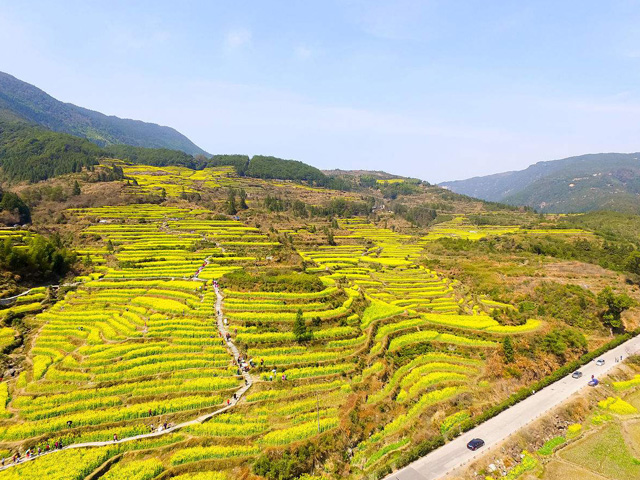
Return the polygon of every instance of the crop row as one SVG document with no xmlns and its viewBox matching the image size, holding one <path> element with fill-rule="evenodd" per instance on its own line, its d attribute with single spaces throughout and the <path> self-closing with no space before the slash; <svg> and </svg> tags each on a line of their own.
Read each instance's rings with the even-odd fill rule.
<svg viewBox="0 0 640 480">
<path fill-rule="evenodd" d="M 437 342 L 463 346 L 482 347 L 495 347 L 497 343 L 489 341 L 473 338 L 466 337 L 429 330 L 425 330 L 419 332 L 411 333 L 394 338 L 389 345 L 389 351 L 393 352 L 410 345 L 432 341 Z"/>
<path fill-rule="evenodd" d="M 415 358 L 410 362 L 397 369 L 383 389 L 369 396 L 368 403 L 376 403 L 388 396 L 400 385 L 401 381 L 415 369 L 424 367 L 434 363 L 459 364 L 474 368 L 481 364 L 479 361 L 469 359 L 456 355 L 445 353 L 434 353 L 424 354 Z"/>
<path fill-rule="evenodd" d="M 263 333 L 239 333 L 236 338 L 238 342 L 247 344 L 276 343 L 290 342 L 295 340 L 295 335 L 291 332 L 267 332 Z M 335 327 L 318 330 L 313 330 L 313 339 L 320 340 L 332 339 L 350 336 L 358 332 L 354 327 L 343 326 L 345 327 Z"/>
<path fill-rule="evenodd" d="M 74 426 L 85 426 L 136 419 L 148 416 L 149 409 L 155 415 L 161 415 L 180 411 L 198 409 L 218 405 L 222 399 L 218 396 L 189 396 L 166 400 L 162 402 L 158 400 L 130 405 L 123 407 L 117 407 L 94 411 L 87 411 L 59 418 L 55 418 L 41 421 L 23 423 L 6 427 L 0 429 L 0 439 L 7 440 L 15 440 L 32 437 L 46 433 L 59 431 L 67 427 L 67 421 L 72 421 Z"/>
</svg>

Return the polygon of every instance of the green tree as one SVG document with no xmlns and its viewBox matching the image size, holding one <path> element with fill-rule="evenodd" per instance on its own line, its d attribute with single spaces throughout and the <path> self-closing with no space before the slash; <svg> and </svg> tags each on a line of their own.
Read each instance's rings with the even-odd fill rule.
<svg viewBox="0 0 640 480">
<path fill-rule="evenodd" d="M 333 246 L 337 245 L 336 244 L 333 233 L 331 230 L 327 230 L 327 241 L 328 245 Z"/>
<path fill-rule="evenodd" d="M 161 191 L 161 197 L 164 201 L 166 199 L 167 195 L 165 188 L 162 188 Z"/>
<path fill-rule="evenodd" d="M 238 207 L 241 210 L 245 210 L 249 208 L 246 202 L 247 197 L 247 193 L 244 189 L 240 189 L 238 194 L 239 198 Z"/>
<path fill-rule="evenodd" d="M 226 203 L 226 213 L 229 215 L 236 215 L 238 211 L 236 201 L 236 197 L 235 190 L 233 189 L 229 189 L 227 202 Z"/>
<path fill-rule="evenodd" d="M 13 214 L 17 214 L 19 218 L 20 224 L 31 223 L 30 209 L 18 195 L 12 192 L 4 192 L 0 201 L 0 211 L 7 211 Z"/>
<path fill-rule="evenodd" d="M 598 304 L 607 309 L 602 312 L 601 317 L 604 325 L 614 329 L 619 329 L 623 327 L 621 315 L 624 311 L 635 305 L 634 300 L 625 294 L 615 294 L 612 288 L 608 286 L 601 291 L 598 295 Z"/>
<path fill-rule="evenodd" d="M 72 195 L 75 196 L 77 196 L 81 194 L 81 189 L 78 181 L 76 180 L 74 183 L 72 191 Z"/>
<path fill-rule="evenodd" d="M 294 214 L 297 218 L 307 218 L 308 216 L 307 208 L 304 202 L 301 201 L 297 199 L 293 201 L 292 206 L 292 210 Z"/>
<path fill-rule="evenodd" d="M 505 359 L 506 363 L 512 363 L 515 359 L 515 354 L 513 344 L 510 336 L 505 336 L 503 340 L 503 352 Z"/>
<path fill-rule="evenodd" d="M 293 328 L 293 332 L 294 336 L 298 342 L 304 342 L 310 340 L 310 332 L 308 332 L 305 320 L 304 319 L 303 313 L 301 309 L 298 309 L 295 320 Z"/>
<path fill-rule="evenodd" d="M 640 251 L 635 250 L 626 258 L 626 269 L 630 272 L 635 274 L 640 275 Z"/>
<path fill-rule="evenodd" d="M 6 239 L 0 251 L 0 267 L 8 269 L 26 277 L 33 277 L 39 280 L 62 276 L 67 273 L 76 259 L 76 254 L 66 249 L 59 238 L 53 234 L 49 239 L 37 234 L 27 240 L 27 245 L 21 245 L 14 247 L 10 239 Z"/>
</svg>

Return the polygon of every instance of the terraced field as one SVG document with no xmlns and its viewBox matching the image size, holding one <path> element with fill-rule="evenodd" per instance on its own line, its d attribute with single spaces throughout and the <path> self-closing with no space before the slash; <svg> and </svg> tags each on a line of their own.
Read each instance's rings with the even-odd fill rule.
<svg viewBox="0 0 640 480">
<path fill-rule="evenodd" d="M 321 246 L 311 250 L 301 250 L 300 254 L 311 266 L 308 270 L 327 273 L 322 278 L 327 285 L 348 284 L 368 299 L 369 305 L 361 316 L 360 327 L 365 337 L 372 338 L 366 366 L 361 378 L 368 392 L 366 405 L 394 413 L 380 419 L 379 430 L 359 445 L 350 464 L 361 475 L 369 475 L 386 463 L 392 463 L 411 442 L 416 433 L 416 426 L 426 418 L 437 418 L 439 431 L 444 434 L 471 417 L 470 408 L 476 411 L 489 384 L 482 380 L 486 359 L 499 345 L 504 335 L 527 334 L 541 328 L 541 322 L 532 320 L 521 326 L 502 326 L 488 314 L 494 309 L 511 307 L 466 294 L 458 283 L 420 266 L 422 252 L 421 239 L 401 234 L 360 221 L 344 220 L 341 227 L 351 233 L 337 236 L 342 244 L 335 246 Z"/>
<path fill-rule="evenodd" d="M 124 162 L 112 161 L 121 166 L 126 177 L 135 181 L 127 185 L 126 193 L 137 196 L 150 194 L 171 197 L 182 197 L 195 194 L 223 192 L 230 188 L 243 189 L 249 196 L 248 205 L 253 205 L 254 199 L 260 196 L 266 191 L 272 192 L 293 191 L 301 198 L 306 198 L 309 194 L 328 196 L 329 192 L 325 189 L 321 189 L 296 183 L 276 181 L 267 181 L 255 178 L 240 177 L 235 172 L 235 168 L 226 166 L 211 167 L 200 170 L 193 170 L 188 168 L 175 166 L 156 167 L 145 165 L 130 165 Z"/>
<path fill-rule="evenodd" d="M 428 422 L 438 434 L 446 434 L 492 405 L 485 399 L 491 385 L 485 376 L 486 364 L 506 335 L 527 335 L 543 326 L 534 320 L 518 326 L 502 326 L 489 315 L 493 309 L 511 307 L 468 294 L 464 286 L 422 266 L 423 239 L 354 219 L 341 219 L 335 247 L 296 239 L 294 244 L 306 273 L 318 276 L 325 288 L 301 292 L 236 289 L 225 287 L 225 274 L 269 264 L 283 246 L 265 233 L 236 220 L 222 219 L 205 210 L 143 204 L 70 210 L 69 214 L 82 223 L 82 255 L 90 257 L 95 273 L 78 279 L 81 283 L 51 307 L 30 319 L 39 331 L 29 346 L 29 366 L 5 393 L 6 405 L 0 425 L 0 447 L 10 451 L 87 444 L 87 449 L 69 449 L 6 469 L 0 478 L 83 478 L 101 465 L 112 461 L 105 478 L 236 478 L 263 454 L 327 439 L 338 449 L 346 449 L 351 478 L 364 478 L 391 464 L 423 434 L 420 426 Z M 352 441 L 357 429 L 373 421 L 369 436 Z M 235 397 L 248 378 L 251 385 L 238 403 Z M 304 336 L 295 330 L 303 322 Z M 214 283 L 221 284 L 218 300 Z"/>
</svg>

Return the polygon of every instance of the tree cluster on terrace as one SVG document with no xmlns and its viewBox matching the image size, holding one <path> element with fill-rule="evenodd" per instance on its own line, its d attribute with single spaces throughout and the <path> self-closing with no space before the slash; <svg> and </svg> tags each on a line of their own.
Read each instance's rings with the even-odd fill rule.
<svg viewBox="0 0 640 480">
<path fill-rule="evenodd" d="M 26 239 L 26 248 L 15 244 L 11 238 L 5 239 L 0 250 L 0 266 L 26 278 L 32 278 L 42 281 L 62 276 L 66 274 L 75 262 L 77 257 L 75 253 L 64 246 L 59 236 L 55 235 L 49 238 L 39 235 L 35 235 Z"/>
<path fill-rule="evenodd" d="M 371 213 L 375 200 L 372 196 L 365 201 L 358 202 L 347 200 L 343 198 L 335 198 L 325 205 L 321 206 L 309 205 L 297 199 L 292 200 L 275 196 L 267 195 L 263 202 L 266 209 L 272 212 L 280 212 L 289 211 L 299 218 L 318 217 L 340 217 L 367 216 Z"/>
</svg>

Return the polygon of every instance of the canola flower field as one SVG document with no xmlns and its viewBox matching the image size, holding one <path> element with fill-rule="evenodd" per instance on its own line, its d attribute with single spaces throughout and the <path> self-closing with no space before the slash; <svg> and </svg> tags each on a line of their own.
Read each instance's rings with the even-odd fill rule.
<svg viewBox="0 0 640 480">
<path fill-rule="evenodd" d="M 41 293 L 9 308 L 23 308 L 38 331 L 28 348 L 29 367 L 12 383 L 1 383 L 0 447 L 8 457 L 17 451 L 46 451 L 58 442 L 65 446 L 90 442 L 111 442 L 106 446 L 64 450 L 0 471 L 0 478 L 83 478 L 100 467 L 106 470 L 105 478 L 232 478 L 234 469 L 251 463 L 265 451 L 291 447 L 324 435 L 343 436 L 353 407 L 360 397 L 365 405 L 389 412 L 373 435 L 358 444 L 349 458 L 355 479 L 367 475 L 384 464 L 391 464 L 411 443 L 417 426 L 437 410 L 443 413 L 439 428 L 446 432 L 472 416 L 469 404 L 483 405 L 483 372 L 487 356 L 497 348 L 505 335 L 527 335 L 543 326 L 538 320 L 516 327 L 502 326 L 489 315 L 492 309 L 509 307 L 470 296 L 458 283 L 420 265 L 424 239 L 399 233 L 356 219 L 340 219 L 341 232 L 335 246 L 300 241 L 294 245 L 308 272 L 318 275 L 325 289 L 304 293 L 238 291 L 224 287 L 224 275 L 270 259 L 281 245 L 258 229 L 233 219 L 222 220 L 206 210 L 141 204 L 69 210 L 83 225 L 81 254 L 91 258 L 95 273 L 78 279 L 80 284 L 43 312 Z M 222 313 L 229 336 L 249 365 L 253 383 L 239 403 L 201 423 L 194 423 L 175 432 L 124 443 L 112 441 L 145 434 L 222 409 L 245 382 L 219 330 L 213 282 L 222 281 Z M 153 188 L 159 175 L 182 180 L 180 169 L 163 167 L 163 173 L 137 174 L 139 188 Z M 300 311 L 310 334 L 304 342 L 297 340 L 292 328 Z M 226 177 L 223 170 L 216 180 L 199 171 L 188 181 L 224 183 Z M 10 342 L 13 332 L 2 329 L 0 341 Z"/>
</svg>

